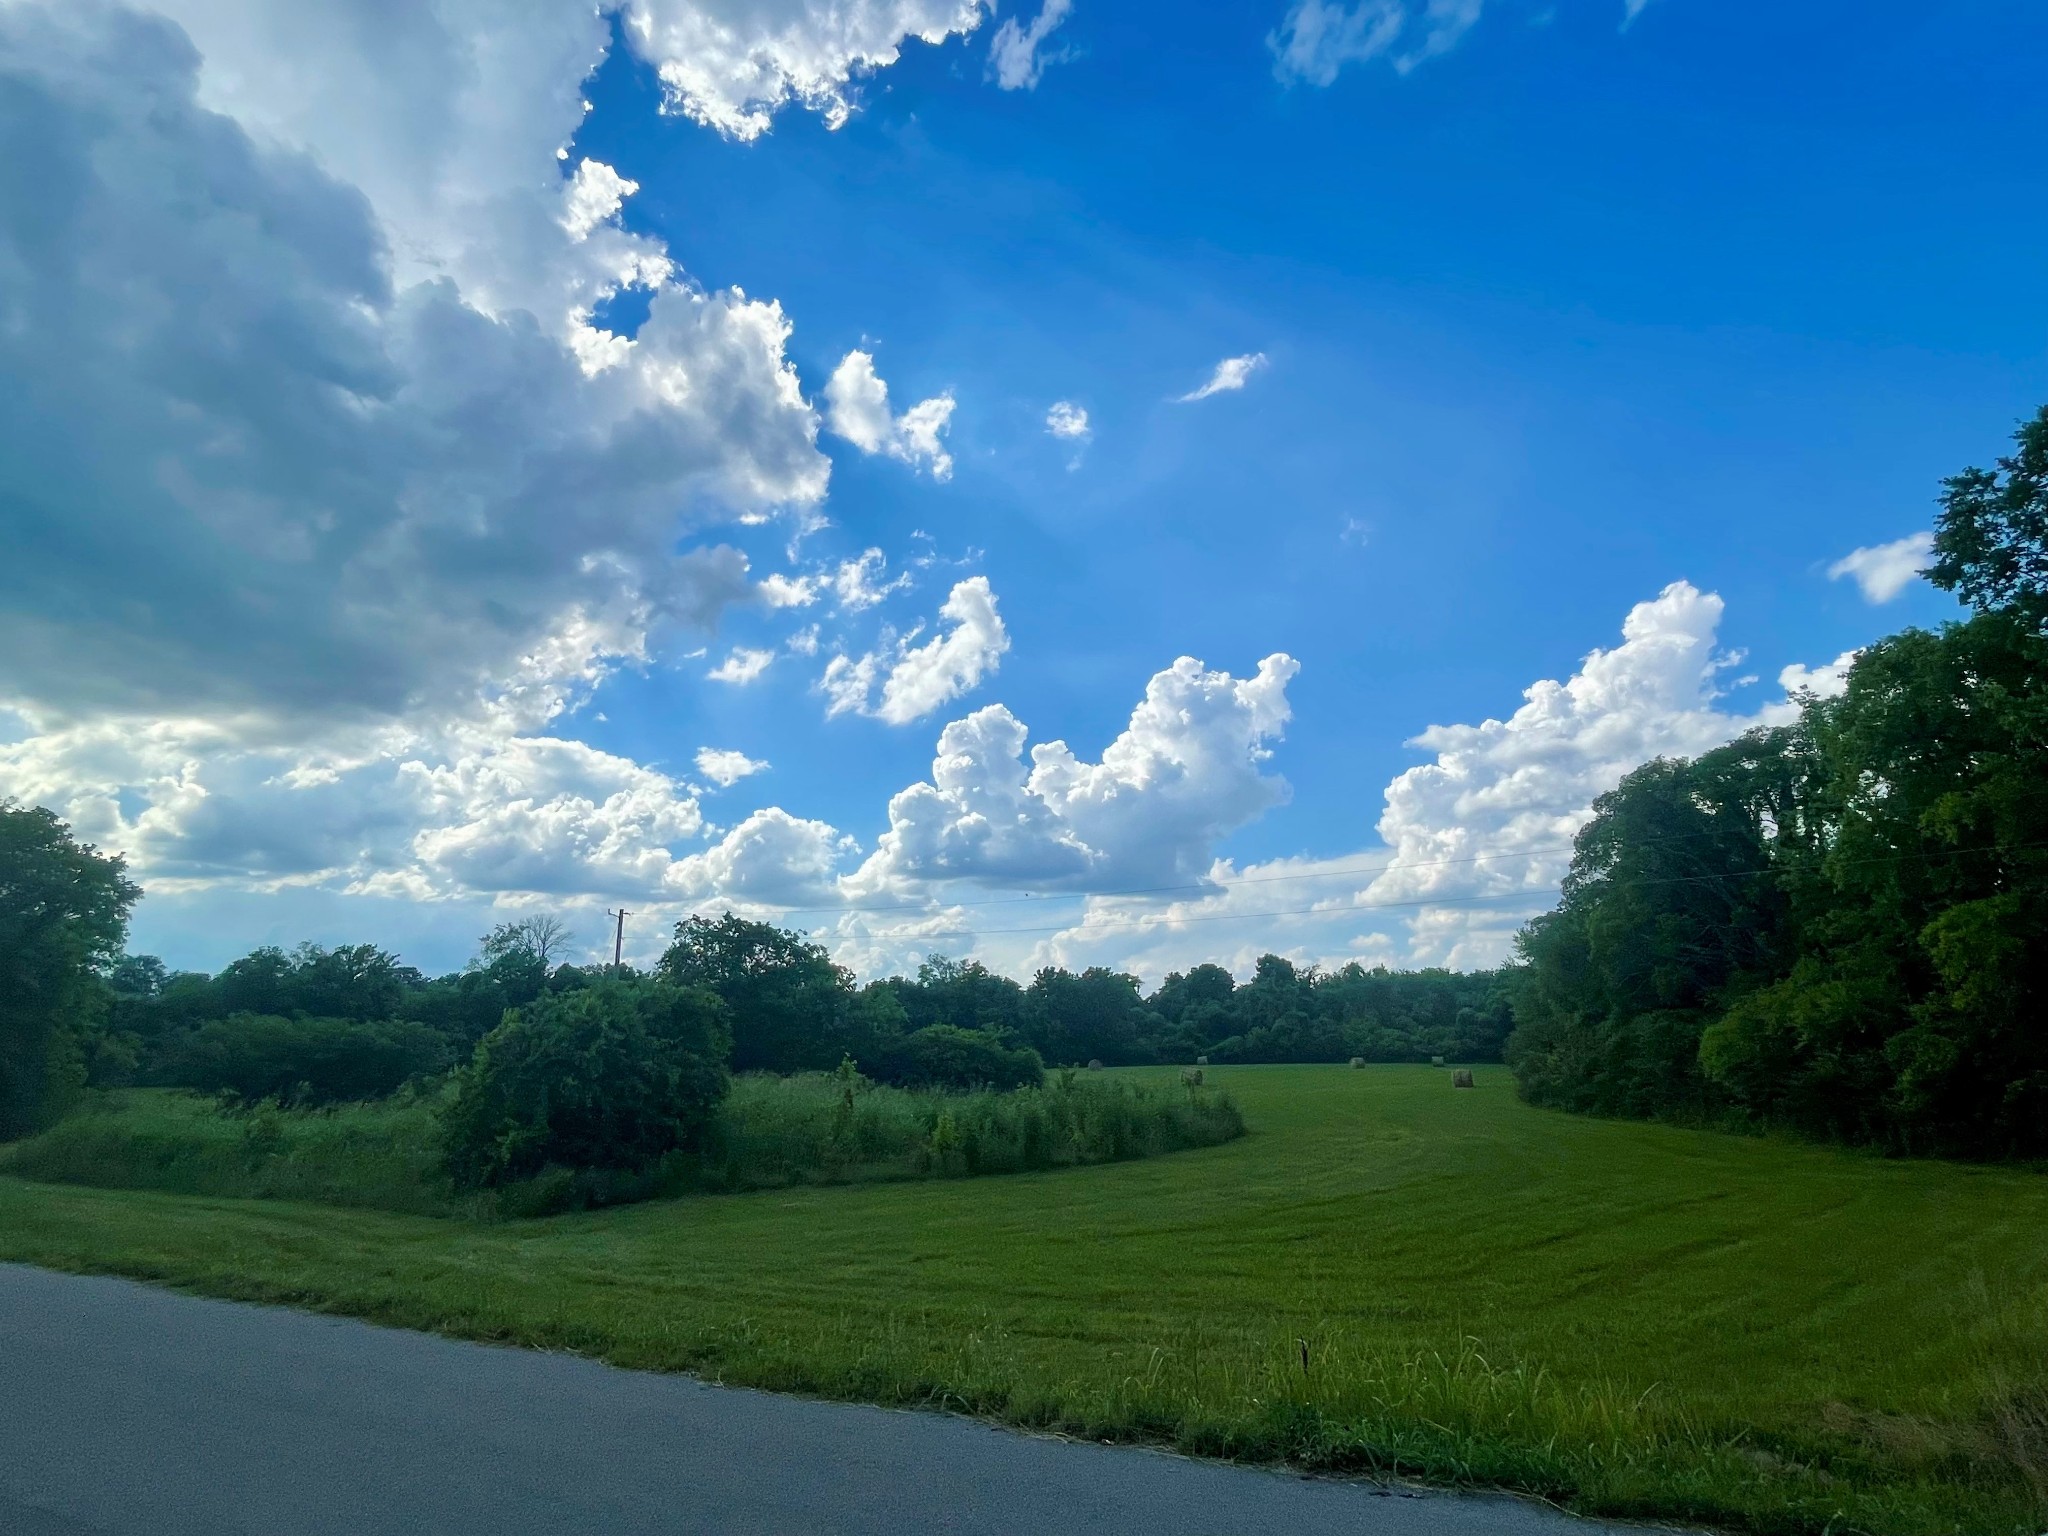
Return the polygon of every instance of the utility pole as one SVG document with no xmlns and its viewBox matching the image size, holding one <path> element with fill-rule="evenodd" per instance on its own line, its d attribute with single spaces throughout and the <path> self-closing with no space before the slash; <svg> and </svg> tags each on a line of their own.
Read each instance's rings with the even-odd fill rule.
<svg viewBox="0 0 2048 1536">
<path fill-rule="evenodd" d="M 616 919 L 614 959 L 614 971 L 621 969 L 623 938 L 623 927 L 625 919 L 632 914 L 622 908 L 615 912 L 607 908 L 606 915 Z"/>
</svg>

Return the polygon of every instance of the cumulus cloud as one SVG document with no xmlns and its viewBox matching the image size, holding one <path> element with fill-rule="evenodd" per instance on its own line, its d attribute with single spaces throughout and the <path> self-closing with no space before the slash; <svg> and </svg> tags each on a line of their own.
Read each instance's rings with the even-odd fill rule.
<svg viewBox="0 0 2048 1536">
<path fill-rule="evenodd" d="M 775 659 L 776 653 L 771 649 L 734 647 L 723 661 L 705 674 L 711 680 L 743 686 L 759 679 Z"/>
<path fill-rule="evenodd" d="M 771 765 L 765 760 L 752 758 L 737 750 L 705 747 L 699 749 L 695 757 L 696 766 L 700 775 L 722 788 L 728 788 L 743 779 L 769 770 Z"/>
<path fill-rule="evenodd" d="M 1253 374 L 1267 366 L 1267 359 L 1264 353 L 1253 353 L 1224 359 L 1217 364 L 1209 380 L 1195 390 L 1175 398 L 1174 403 L 1190 403 L 1206 399 L 1219 393 L 1242 390 L 1246 386 Z"/>
<path fill-rule="evenodd" d="M 930 779 L 891 798 L 888 829 L 848 887 L 870 893 L 950 880 L 1081 888 L 1090 883 L 1145 883 L 1196 876 L 1208 867 L 1217 840 L 1287 798 L 1285 781 L 1262 770 L 1271 746 L 1290 716 L 1285 687 L 1299 668 L 1292 658 L 1275 654 L 1261 663 L 1255 675 L 1241 680 L 1184 657 L 1153 677 L 1126 727 L 1094 763 L 1082 759 L 1062 740 L 1031 746 L 1026 767 L 1027 728 L 1003 706 L 991 704 L 942 730 Z"/>
<path fill-rule="evenodd" d="M 1088 414 L 1084 408 L 1069 401 L 1062 400 L 1054 403 L 1049 409 L 1046 420 L 1047 432 L 1058 438 L 1080 442 L 1086 442 L 1092 435 Z"/>
<path fill-rule="evenodd" d="M 1846 690 L 1849 672 L 1859 652 L 1852 650 L 1843 653 L 1832 662 L 1814 666 L 1794 663 L 1780 670 L 1778 682 L 1788 697 L 1804 692 L 1810 692 L 1821 698 L 1837 697 Z"/>
<path fill-rule="evenodd" d="M 1044 0 L 1038 16 L 1026 25 L 1013 16 L 1005 20 L 994 35 L 989 57 L 989 73 L 1002 90 L 1034 89 L 1047 65 L 1065 58 L 1065 53 L 1041 52 L 1048 38 L 1065 20 L 1072 10 L 1071 0 Z"/>
<path fill-rule="evenodd" d="M 661 247 L 607 223 L 627 183 L 585 163 L 566 179 L 554 151 L 581 118 L 575 87 L 605 46 L 594 17 L 558 18 L 493 50 L 418 6 L 373 29 L 340 1 L 291 9 L 189 0 L 175 5 L 205 50 L 169 21 L 108 6 L 10 6 L 0 13 L 0 73 L 23 108 L 0 123 L 0 145 L 14 162 L 66 168 L 63 199 L 21 183 L 0 198 L 7 324 L 0 328 L 0 373 L 17 403 L 0 456 L 0 487 L 20 515 L 0 583 L 8 694 L 79 715 L 200 713 L 274 732 L 474 708 L 509 685 L 543 718 L 667 624 L 704 622 L 746 591 L 737 552 L 673 554 L 679 536 L 710 519 L 816 502 L 829 470 L 784 347 L 790 329 L 778 306 L 679 284 Z M 628 278 L 659 287 L 637 339 L 605 338 L 585 323 L 589 307 Z"/>
<path fill-rule="evenodd" d="M 1514 713 L 1473 725 L 1432 726 L 1411 741 L 1433 759 L 1396 776 L 1385 789 L 1378 845 L 1320 859 L 1282 859 L 1238 867 L 1219 862 L 1206 875 L 1207 890 L 1169 897 L 1092 896 L 1069 926 L 1032 944 L 1022 963 L 1120 964 L 1154 977 L 1199 955 L 1221 954 L 1242 972 L 1260 952 L 1274 951 L 1307 963 L 1492 965 L 1506 958 L 1518 927 L 1551 904 L 1593 800 L 1635 767 L 1657 756 L 1695 756 L 1760 725 L 1786 723 L 1797 713 L 1791 700 L 1769 701 L 1750 714 L 1727 709 L 1719 680 L 1733 660 L 1715 649 L 1723 600 L 1681 581 L 1629 611 L 1619 646 L 1592 651 L 1571 678 L 1533 683 Z M 1824 666 L 1784 668 L 1784 687 L 1834 691 L 1853 655 Z"/>
<path fill-rule="evenodd" d="M 927 467 L 937 481 L 950 479 L 953 463 L 941 440 L 956 405 L 950 392 L 922 401 L 899 416 L 892 416 L 886 383 L 877 375 L 871 354 L 856 349 L 848 353 L 831 376 L 825 390 L 831 430 L 867 454 L 885 453 L 914 467 Z"/>
<path fill-rule="evenodd" d="M 1853 578 L 1866 601 L 1874 605 L 1886 603 L 1897 597 L 1930 563 L 1933 550 L 1932 532 L 1921 532 L 1878 546 L 1857 548 L 1828 568 L 1829 579 Z"/>
<path fill-rule="evenodd" d="M 852 712 L 870 715 L 892 724 L 908 724 L 951 702 L 994 673 L 1010 642 L 987 577 L 976 576 L 957 583 L 940 609 L 942 631 L 920 646 L 901 639 L 888 654 L 870 652 L 855 660 L 843 655 L 833 658 L 819 685 L 828 698 L 828 715 Z"/>
<path fill-rule="evenodd" d="M 895 63 L 905 41 L 914 38 L 932 45 L 974 31 L 984 16 L 981 0 L 859 0 L 850 4 L 821 0 L 631 0 L 621 8 L 627 34 L 636 53 L 656 64 L 670 108 L 736 139 L 750 140 L 769 130 L 775 110 L 792 100 L 820 114 L 832 129 L 844 125 L 855 105 L 849 85 L 860 76 Z"/>
</svg>

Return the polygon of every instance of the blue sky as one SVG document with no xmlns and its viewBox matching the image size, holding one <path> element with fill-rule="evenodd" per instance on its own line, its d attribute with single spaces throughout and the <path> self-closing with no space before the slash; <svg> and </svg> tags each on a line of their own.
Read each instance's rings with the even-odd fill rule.
<svg viewBox="0 0 2048 1536">
<path fill-rule="evenodd" d="M 142 874 L 136 945 L 205 968 L 260 942 L 373 938 L 434 969 L 459 964 L 488 921 L 544 903 L 596 937 L 605 906 L 632 905 L 644 946 L 682 911 L 730 906 L 799 924 L 868 973 L 940 947 L 1020 971 L 1051 961 L 1164 968 L 1278 948 L 1308 961 L 1491 964 L 1552 886 L 1585 804 L 1637 760 L 1726 740 L 1873 636 L 1951 614 L 1903 545 L 1833 575 L 1838 561 L 1924 532 L 1941 475 L 1997 455 L 2014 420 L 2048 398 L 2048 200 L 2041 197 L 2048 15 L 2014 4 L 1745 6 L 1604 0 L 985 9 L 957 0 L 836 11 L 797 0 L 426 8 L 403 29 L 365 25 L 368 1 L 175 0 L 165 21 L 17 5 L 0 40 L 0 68 L 46 103 L 9 158 L 53 166 L 88 137 L 86 220 L 23 188 L 0 201 L 11 242 L 45 259 L 82 325 L 102 324 L 40 436 L 154 445 L 131 480 L 17 446 L 0 465 L 0 517 L 19 526 L 0 791 L 53 804 Z M 81 230 L 206 311 L 136 349 L 123 290 L 97 287 Z M 118 53 L 133 84 L 189 103 L 184 130 L 101 107 L 92 63 Z M 122 170 L 175 157 L 261 238 L 146 191 Z M 1002 89 L 990 47 L 1039 19 L 1035 85 Z M 1028 783 L 1005 731 L 1073 751 Z M 0 366 L 50 392 L 32 337 Z M 706 747 L 769 765 L 724 785 Z M 168 526 L 185 580 L 140 557 Z M 934 778 L 934 741 L 959 720 L 954 776 Z M 1047 430 L 1056 401 L 1086 415 L 1085 435 Z M 1184 400 L 1236 357 L 1243 385 Z"/>
</svg>

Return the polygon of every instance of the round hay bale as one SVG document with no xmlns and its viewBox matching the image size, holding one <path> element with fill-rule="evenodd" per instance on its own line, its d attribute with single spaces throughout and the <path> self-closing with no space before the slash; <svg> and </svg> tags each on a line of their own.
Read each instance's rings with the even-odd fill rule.
<svg viewBox="0 0 2048 1536">
<path fill-rule="evenodd" d="M 1474 1077 L 1472 1071 L 1468 1069 L 1456 1069 L 1453 1074 L 1453 1087 L 1459 1089 L 1469 1089 L 1474 1087 Z"/>
<path fill-rule="evenodd" d="M 1204 1071 L 1198 1067 L 1182 1069 L 1181 1079 L 1185 1085 L 1191 1088 L 1202 1086 L 1204 1079 Z"/>
<path fill-rule="evenodd" d="M 1200 1067 L 1206 1067 L 1209 1063 L 1209 1058 L 1205 1055 L 1199 1055 L 1196 1059 L 1196 1065 Z"/>
<path fill-rule="evenodd" d="M 1349 1067 L 1356 1069 L 1363 1068 L 1366 1064 L 1365 1059 L 1361 1056 L 1354 1056 L 1349 1059 Z"/>
<path fill-rule="evenodd" d="M 1095 1071 L 1103 1070 L 1104 1064 L 1100 1059 L 1091 1059 L 1087 1064 L 1088 1070 Z"/>
<path fill-rule="evenodd" d="M 1434 1067 L 1441 1067 L 1445 1065 L 1445 1058 L 1439 1054 L 1431 1057 L 1431 1065 Z"/>
</svg>

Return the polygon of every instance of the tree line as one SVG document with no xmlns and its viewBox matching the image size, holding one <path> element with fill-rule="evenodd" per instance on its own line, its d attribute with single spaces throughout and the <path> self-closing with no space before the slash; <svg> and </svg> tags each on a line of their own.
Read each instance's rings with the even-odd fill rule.
<svg viewBox="0 0 2048 1536">
<path fill-rule="evenodd" d="M 1987 1158 L 2048 1157 L 2048 407 L 2018 429 L 2014 454 L 1945 481 L 1927 579 L 1965 600 L 1971 615 L 1935 630 L 1905 629 L 1859 652 L 1838 697 L 1806 697 L 1795 719 L 1689 761 L 1659 760 L 1639 768 L 1594 804 L 1556 908 L 1523 931 L 1511 987 L 1517 1026 L 1506 1052 L 1526 1098 L 1591 1113 L 1769 1126 L 1901 1151 Z"/>
<path fill-rule="evenodd" d="M 163 1085 L 287 1102 L 328 1103 L 372 1098 L 461 1066 L 510 1015 L 633 973 L 563 962 L 566 929 L 548 915 L 497 925 L 461 971 L 431 977 L 376 945 L 260 947 L 213 973 L 170 971 L 159 958 L 124 952 L 127 918 L 140 893 L 120 860 L 81 845 L 48 809 L 0 805 L 0 1137 L 44 1125 L 87 1086 Z M 1222 1062 L 1498 1060 L 1512 1023 L 1507 996 L 1495 973 L 1399 972 L 1353 964 L 1328 972 L 1267 954 L 1243 985 L 1217 964 L 1171 974 L 1147 996 L 1134 975 L 1106 968 L 1043 968 L 1024 984 L 972 962 L 931 955 L 911 974 L 862 984 L 801 933 L 731 915 L 686 918 L 646 978 L 718 999 L 733 1072 L 831 1071 L 849 1058 L 868 1079 L 905 1086 L 1016 1086 L 1037 1082 L 1047 1065 Z"/>
</svg>

